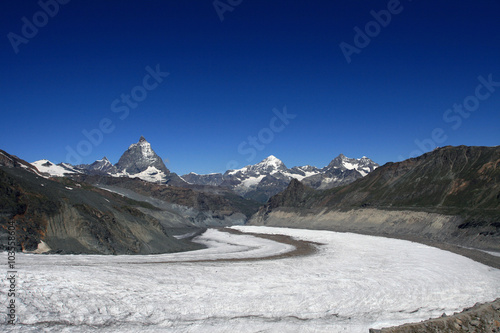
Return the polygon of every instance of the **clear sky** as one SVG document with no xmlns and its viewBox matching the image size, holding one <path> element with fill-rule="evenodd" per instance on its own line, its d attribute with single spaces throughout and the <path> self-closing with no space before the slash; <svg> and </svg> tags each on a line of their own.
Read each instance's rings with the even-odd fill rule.
<svg viewBox="0 0 500 333">
<path fill-rule="evenodd" d="M 437 1 L 284 1 L 234 0 L 163 1 L 2 0 L 0 4 L 1 49 L 0 54 L 0 148 L 31 162 L 43 158 L 56 162 L 89 163 L 106 156 L 115 164 L 125 149 L 143 135 L 163 159 L 170 170 L 179 174 L 220 172 L 256 163 L 272 153 L 289 167 L 308 164 L 322 167 L 340 153 L 357 158 L 365 155 L 380 163 L 401 160 L 444 145 L 500 145 L 500 2 L 496 0 Z"/>
</svg>

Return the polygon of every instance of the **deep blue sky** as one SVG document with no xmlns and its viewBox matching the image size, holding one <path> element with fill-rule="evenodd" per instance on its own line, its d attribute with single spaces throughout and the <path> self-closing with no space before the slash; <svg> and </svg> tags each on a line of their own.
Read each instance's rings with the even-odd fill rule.
<svg viewBox="0 0 500 333">
<path fill-rule="evenodd" d="M 500 87 L 479 90 L 483 99 L 475 106 L 473 97 L 481 76 L 500 83 L 500 2 L 496 0 L 462 1 L 402 1 L 386 27 L 374 32 L 369 44 L 347 62 L 339 46 L 342 41 L 354 46 L 355 26 L 365 31 L 365 25 L 374 19 L 370 12 L 384 10 L 392 1 L 243 1 L 219 18 L 212 1 L 70 1 L 43 25 L 44 16 L 37 1 L 2 0 L 0 4 L 1 49 L 0 56 L 0 107 L 1 113 L 0 148 L 31 162 L 45 157 L 55 163 L 67 161 L 67 147 L 87 149 L 80 157 L 84 164 L 106 156 L 115 164 L 125 149 L 144 135 L 172 171 L 182 174 L 192 171 L 199 173 L 224 172 L 229 162 L 233 168 L 256 163 L 272 153 L 289 167 L 308 164 L 322 167 L 340 153 L 357 158 L 366 155 L 381 164 L 402 159 L 434 145 L 500 145 Z M 112 102 L 143 84 L 147 66 L 154 68 L 171 73 L 122 119 L 123 112 L 112 112 Z M 33 24 L 33 15 L 39 22 L 38 33 L 18 45 L 16 54 L 8 35 L 12 33 L 22 37 L 23 17 Z M 85 145 L 83 131 L 97 129 L 102 119 L 109 119 L 113 132 L 103 134 L 102 141 Z M 283 128 L 279 120 L 274 123 L 273 139 L 269 137 L 274 108 L 282 112 L 284 106 L 295 117 Z M 467 117 L 445 111 L 465 100 L 477 109 Z M 265 142 L 257 142 L 260 149 L 253 157 L 248 137 L 260 134 Z M 441 142 L 434 142 L 432 130 L 442 128 Z M 415 140 L 425 141 L 424 149 L 419 148 Z M 119 100 L 116 108 L 127 105 Z"/>
</svg>

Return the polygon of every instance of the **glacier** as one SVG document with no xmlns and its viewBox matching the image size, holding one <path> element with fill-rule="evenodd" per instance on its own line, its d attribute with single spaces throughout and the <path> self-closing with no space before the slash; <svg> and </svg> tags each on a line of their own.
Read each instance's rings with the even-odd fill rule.
<svg viewBox="0 0 500 333">
<path fill-rule="evenodd" d="M 2 332 L 31 332 L 50 331 L 73 332 L 222 332 L 368 332 L 368 328 L 378 328 L 422 320 L 459 311 L 478 302 L 491 301 L 500 296 L 500 271 L 455 254 L 420 244 L 407 241 L 363 235 L 314 230 L 244 226 L 231 227 L 245 234 L 240 235 L 212 229 L 194 239 L 206 245 L 206 249 L 180 253 L 142 256 L 64 255 L 40 255 L 19 253 L 15 256 L 18 270 L 16 301 L 18 322 L 14 325 L 2 324 Z M 257 237 L 249 233 L 286 235 L 298 240 L 314 242 L 317 248 L 315 253 L 305 256 L 292 256 L 279 259 L 264 259 L 273 255 L 287 253 L 295 248 L 291 245 Z M 7 299 L 7 282 L 3 278 L 0 299 Z M 0 260 L 7 263 L 7 253 L 3 252 Z M 6 318 L 6 307 L 1 307 L 2 316 Z M 230 260 L 252 258 L 252 261 Z"/>
</svg>

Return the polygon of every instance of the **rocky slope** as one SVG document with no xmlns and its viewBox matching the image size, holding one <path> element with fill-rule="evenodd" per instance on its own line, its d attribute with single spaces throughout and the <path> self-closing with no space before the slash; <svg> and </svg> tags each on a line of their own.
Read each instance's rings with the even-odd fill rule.
<svg viewBox="0 0 500 333">
<path fill-rule="evenodd" d="M 189 184 L 200 185 L 219 186 L 224 181 L 223 176 L 221 173 L 216 173 L 201 175 L 200 175 L 193 172 L 190 173 L 182 176 L 182 179 L 189 183 Z"/>
<path fill-rule="evenodd" d="M 178 214 L 194 225 L 201 227 L 218 226 L 226 226 L 236 224 L 244 224 L 250 216 L 256 212 L 261 205 L 254 201 L 245 199 L 224 188 L 200 187 L 187 188 L 155 184 L 135 178 L 100 176 L 88 176 L 80 175 L 73 178 L 76 180 L 92 184 L 98 187 L 119 193 L 130 198 L 148 202 L 164 210 Z M 162 213 L 154 212 L 149 212 L 157 217 L 163 223 L 169 224 L 170 216 L 161 217 Z"/>
<path fill-rule="evenodd" d="M 266 206 L 260 209 L 259 213 L 252 217 L 251 224 L 258 224 L 316 228 L 377 234 L 387 236 L 412 237 L 441 242 L 449 242 L 460 245 L 481 248 L 487 250 L 500 250 L 500 147 L 452 147 L 448 146 L 409 160 L 397 163 L 388 163 L 349 185 L 323 191 L 315 191 L 296 181 L 292 181 L 287 190 L 271 198 Z"/>
<path fill-rule="evenodd" d="M 172 235 L 172 231 L 166 228 L 154 217 L 141 211 L 141 209 L 157 210 L 154 206 L 144 202 L 135 201 L 110 192 L 101 190 L 84 183 L 76 182 L 67 178 L 50 178 L 43 175 L 28 163 L 2 151 L 0 161 L 0 242 L 2 247 L 7 245 L 7 228 L 9 224 L 15 224 L 17 250 L 35 251 L 42 241 L 54 252 L 67 253 L 132 254 L 144 254 L 180 251 L 199 248 L 199 245 L 177 239 Z"/>
<path fill-rule="evenodd" d="M 375 329 L 370 329 L 370 333 L 455 333 L 482 332 L 489 333 L 500 332 L 500 298 L 490 303 L 482 304 L 478 304 L 461 312 L 448 317 L 447 316 L 418 323 L 407 324 L 391 328 Z"/>
</svg>

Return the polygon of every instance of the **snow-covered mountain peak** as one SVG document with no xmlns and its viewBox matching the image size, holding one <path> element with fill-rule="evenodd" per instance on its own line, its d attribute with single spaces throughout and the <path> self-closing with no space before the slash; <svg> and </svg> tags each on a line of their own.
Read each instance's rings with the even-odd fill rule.
<svg viewBox="0 0 500 333">
<path fill-rule="evenodd" d="M 365 156 L 361 158 L 349 158 L 342 154 L 340 154 L 330 162 L 330 164 L 324 169 L 329 169 L 354 170 L 358 171 L 363 177 L 379 166 L 379 165 L 370 159 Z"/>
<path fill-rule="evenodd" d="M 270 156 L 266 158 L 257 164 L 255 165 L 256 169 L 267 169 L 265 170 L 273 169 L 275 170 L 286 169 L 286 167 L 284 163 L 273 155 L 270 155 Z"/>
</svg>

